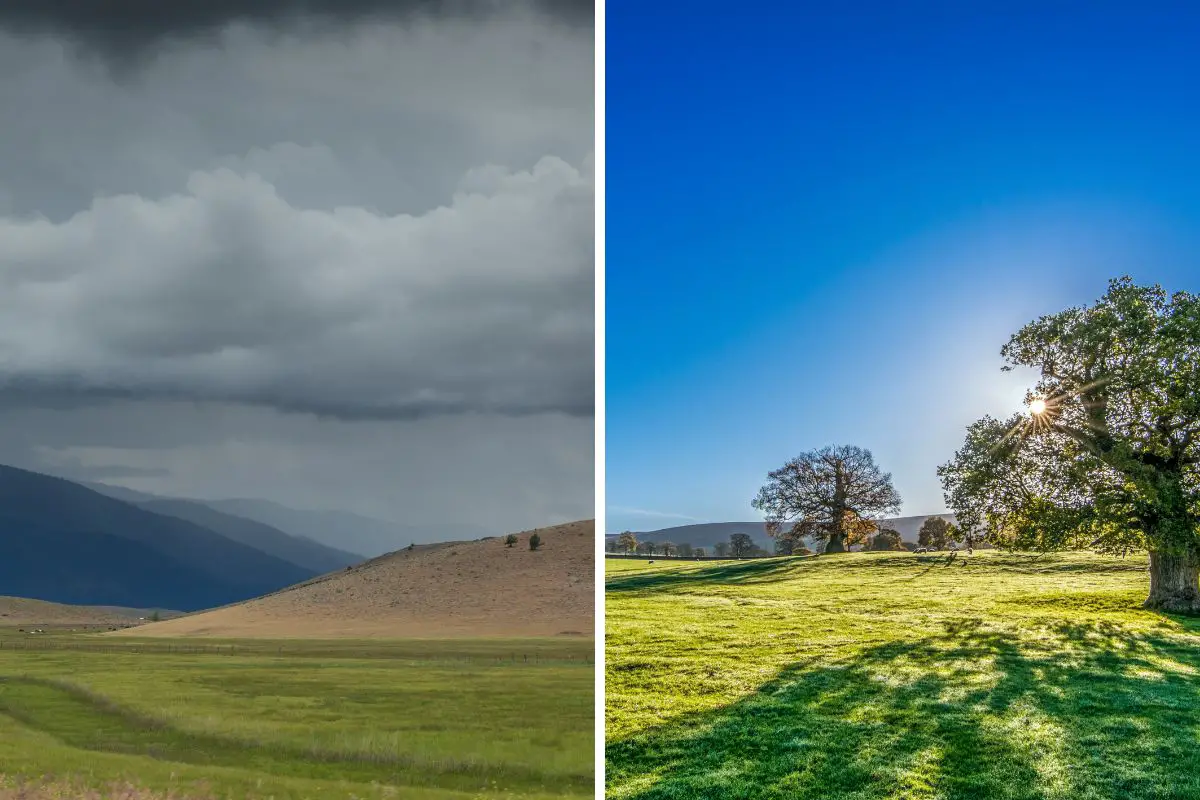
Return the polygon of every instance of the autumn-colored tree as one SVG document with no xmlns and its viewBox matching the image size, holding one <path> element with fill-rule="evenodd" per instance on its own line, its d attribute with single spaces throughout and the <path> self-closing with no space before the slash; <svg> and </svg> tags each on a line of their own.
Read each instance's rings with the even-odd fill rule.
<svg viewBox="0 0 1200 800">
<path fill-rule="evenodd" d="M 617 546 L 626 554 L 635 552 L 638 546 L 638 541 L 634 533 L 630 531 L 624 531 L 617 537 Z"/>
<path fill-rule="evenodd" d="M 899 511 L 901 500 L 892 484 L 890 474 L 882 472 L 876 465 L 869 450 L 853 446 L 828 447 L 804 453 L 768 474 L 768 480 L 753 501 L 753 506 L 765 514 L 768 533 L 775 537 L 782 533 L 824 544 L 824 553 L 844 553 L 852 545 L 863 542 L 875 529 L 873 519 L 879 515 Z"/>
<path fill-rule="evenodd" d="M 1175 612 L 1200 613 L 1200 297 L 1184 291 L 1169 295 L 1159 286 L 1140 287 L 1125 276 L 1110 282 L 1107 293 L 1095 304 L 1043 317 L 1023 327 L 1001 350 L 1007 368 L 1034 368 L 1041 377 L 1026 395 L 1027 410 L 1002 421 L 986 417 L 968 428 L 966 441 L 953 460 L 939 468 L 946 499 L 964 529 L 984 532 L 996 546 L 1044 550 L 1087 547 L 1116 554 L 1144 548 L 1150 554 L 1150 589 L 1145 607 Z"/>
</svg>

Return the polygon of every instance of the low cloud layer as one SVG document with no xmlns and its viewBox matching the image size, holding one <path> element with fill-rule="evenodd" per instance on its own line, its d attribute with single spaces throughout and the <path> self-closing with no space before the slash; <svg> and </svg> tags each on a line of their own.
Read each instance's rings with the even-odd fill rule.
<svg viewBox="0 0 1200 800">
<path fill-rule="evenodd" d="M 240 402 L 338 417 L 405 418 L 472 411 L 513 414 L 553 411 L 586 416 L 593 408 L 593 186 L 591 162 L 575 166 L 548 157 L 524 173 L 492 168 L 469 172 L 450 204 L 419 215 L 384 216 L 355 206 L 323 211 L 293 207 L 259 176 L 222 169 L 192 174 L 186 192 L 157 199 L 129 196 L 98 198 L 89 209 L 60 224 L 41 219 L 0 219 L 0 383 L 20 392 L 105 396 L 122 395 Z"/>
</svg>

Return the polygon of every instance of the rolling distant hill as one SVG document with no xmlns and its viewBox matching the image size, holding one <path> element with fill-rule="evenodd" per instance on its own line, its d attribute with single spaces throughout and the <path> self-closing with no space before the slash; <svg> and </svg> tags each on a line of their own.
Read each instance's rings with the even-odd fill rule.
<svg viewBox="0 0 1200 800">
<path fill-rule="evenodd" d="M 210 500 L 159 496 L 119 486 L 89 482 L 89 487 L 103 494 L 137 504 L 163 500 L 185 500 L 203 505 L 221 513 L 264 524 L 294 537 L 300 537 L 339 551 L 373 557 L 410 545 L 459 540 L 472 540 L 499 533 L 475 525 L 460 523 L 438 523 L 423 525 L 406 525 L 339 510 L 301 510 L 270 501 L 248 498 Z"/>
<path fill-rule="evenodd" d="M 0 465 L 0 594 L 73 604 L 193 610 L 227 604 L 272 591 L 312 577 L 316 571 L 292 564 L 188 521 L 151 512 L 67 480 Z"/>
<path fill-rule="evenodd" d="M 538 551 L 530 551 L 527 543 L 533 531 L 521 532 L 517 546 L 506 547 L 502 538 L 415 546 L 243 603 L 142 626 L 127 632 L 142 636 L 280 637 L 286 638 L 508 636 L 594 635 L 595 539 L 594 521 L 588 520 L 536 530 L 544 543 Z"/>
<path fill-rule="evenodd" d="M 344 511 L 328 510 L 300 510 L 269 501 L 254 499 L 229 499 L 201 502 L 219 511 L 257 521 L 294 535 L 304 537 L 331 547 L 374 557 L 409 545 L 459 540 L 471 540 L 498 533 L 472 525 L 450 523 L 426 525 L 404 525 Z"/>
<path fill-rule="evenodd" d="M 328 547 L 305 537 L 295 536 L 258 521 L 221 512 L 197 501 L 174 499 L 161 499 L 135 503 L 140 507 L 151 512 L 186 520 L 214 531 L 226 537 L 319 574 L 336 570 L 365 560 L 365 556 Z"/>
<path fill-rule="evenodd" d="M 634 532 L 639 541 L 685 543 L 710 549 L 718 542 L 728 542 L 733 533 L 748 533 L 758 546 L 770 551 L 774 550 L 774 540 L 767 535 L 764 521 L 749 522 L 732 522 L 704 523 L 672 527 L 650 531 Z M 921 525 L 931 516 L 940 516 L 953 523 L 956 516 L 948 514 L 922 515 L 879 520 L 881 527 L 897 530 L 905 542 L 916 542 Z M 615 539 L 619 533 L 606 534 L 606 539 Z"/>
</svg>

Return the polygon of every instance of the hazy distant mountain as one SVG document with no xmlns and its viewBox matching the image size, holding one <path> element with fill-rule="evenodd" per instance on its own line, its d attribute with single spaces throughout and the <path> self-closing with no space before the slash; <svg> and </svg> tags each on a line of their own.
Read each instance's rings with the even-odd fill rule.
<svg viewBox="0 0 1200 800">
<path fill-rule="evenodd" d="M 718 542 L 728 542 L 733 533 L 748 533 L 758 546 L 770 551 L 774 550 L 774 540 L 767 535 L 764 521 L 750 522 L 734 522 L 704 523 L 672 527 L 650 531 L 634 532 L 639 541 L 645 541 L 683 543 L 710 548 Z M 953 523 L 956 519 L 953 514 L 937 514 L 884 519 L 879 521 L 880 527 L 893 529 L 899 532 L 903 541 L 916 543 L 921 525 L 931 516 L 940 516 Z M 606 539 L 615 539 L 618 533 L 606 534 Z"/>
<path fill-rule="evenodd" d="M 199 501 L 176 499 L 157 499 L 135 503 L 140 507 L 149 511 L 186 520 L 214 531 L 232 540 L 255 548 L 263 552 L 320 574 L 340 569 L 366 560 L 366 556 L 329 547 L 302 536 L 295 536 L 258 521 L 221 512 Z"/>
<path fill-rule="evenodd" d="M 260 523 L 296 537 L 301 537 L 340 551 L 374 557 L 409 545 L 450 541 L 472 540 L 499 533 L 475 525 L 455 523 L 441 523 L 426 525 L 405 525 L 338 510 L 302 510 L 259 499 L 206 500 L 193 498 L 168 498 L 122 487 L 90 482 L 89 487 L 103 494 L 137 504 L 166 499 L 185 500 L 201 504 L 221 513 Z"/>
<path fill-rule="evenodd" d="M 239 601 L 282 588 L 313 576 L 315 571 L 292 564 L 188 521 L 151 512 L 67 480 L 0 465 L 0 594 L 74 604 L 193 610 Z"/>
<path fill-rule="evenodd" d="M 268 501 L 253 499 L 202 501 L 216 510 L 258 521 L 294 535 L 306 537 L 329 546 L 373 557 L 415 544 L 476 539 L 497 533 L 473 525 L 448 523 L 417 526 L 400 524 L 372 518 L 346 511 L 299 510 Z"/>
<path fill-rule="evenodd" d="M 73 481 L 80 485 L 107 496 L 130 503 L 137 503 L 165 499 L 165 497 L 135 490 L 125 487 L 86 481 Z"/>
</svg>

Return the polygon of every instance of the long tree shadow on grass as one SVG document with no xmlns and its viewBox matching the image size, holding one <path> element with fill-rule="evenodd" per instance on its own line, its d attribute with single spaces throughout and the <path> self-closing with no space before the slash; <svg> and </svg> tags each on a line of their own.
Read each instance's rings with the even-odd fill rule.
<svg viewBox="0 0 1200 800">
<path fill-rule="evenodd" d="M 707 584 L 735 584 L 768 583 L 794 577 L 798 568 L 802 568 L 813 562 L 812 557 L 777 557 L 725 563 L 696 569 L 619 573 L 607 579 L 605 585 L 605 593 L 624 593 L 645 592 Z"/>
<path fill-rule="evenodd" d="M 880 553 L 863 557 L 819 556 L 766 558 L 720 564 L 692 569 L 669 569 L 615 574 L 605 581 L 606 593 L 646 593 L 668 591 L 685 591 L 691 587 L 708 585 L 767 584 L 800 577 L 810 570 L 815 574 L 846 570 L 858 572 L 877 570 L 898 572 L 920 570 L 918 576 L 935 568 L 960 569 L 986 569 L 990 571 L 1029 574 L 1131 572 L 1146 572 L 1146 564 L 1137 560 L 1102 562 L 1080 562 L 1063 559 L 1052 554 L 992 554 L 984 561 L 975 562 L 964 554 L 952 558 L 946 553 L 923 555 L 897 555 Z"/>
<path fill-rule="evenodd" d="M 855 798 L 1019 799 L 1052 798 L 1200 799 L 1200 748 L 1196 747 L 1200 716 L 1200 653 L 1165 636 L 1135 635 L 1113 625 L 1062 625 L 1023 637 L 969 620 L 947 625 L 946 634 L 869 648 L 847 663 L 789 666 L 750 696 L 726 708 L 685 717 L 607 746 L 609 793 L 638 800 L 677 798 Z"/>
</svg>

